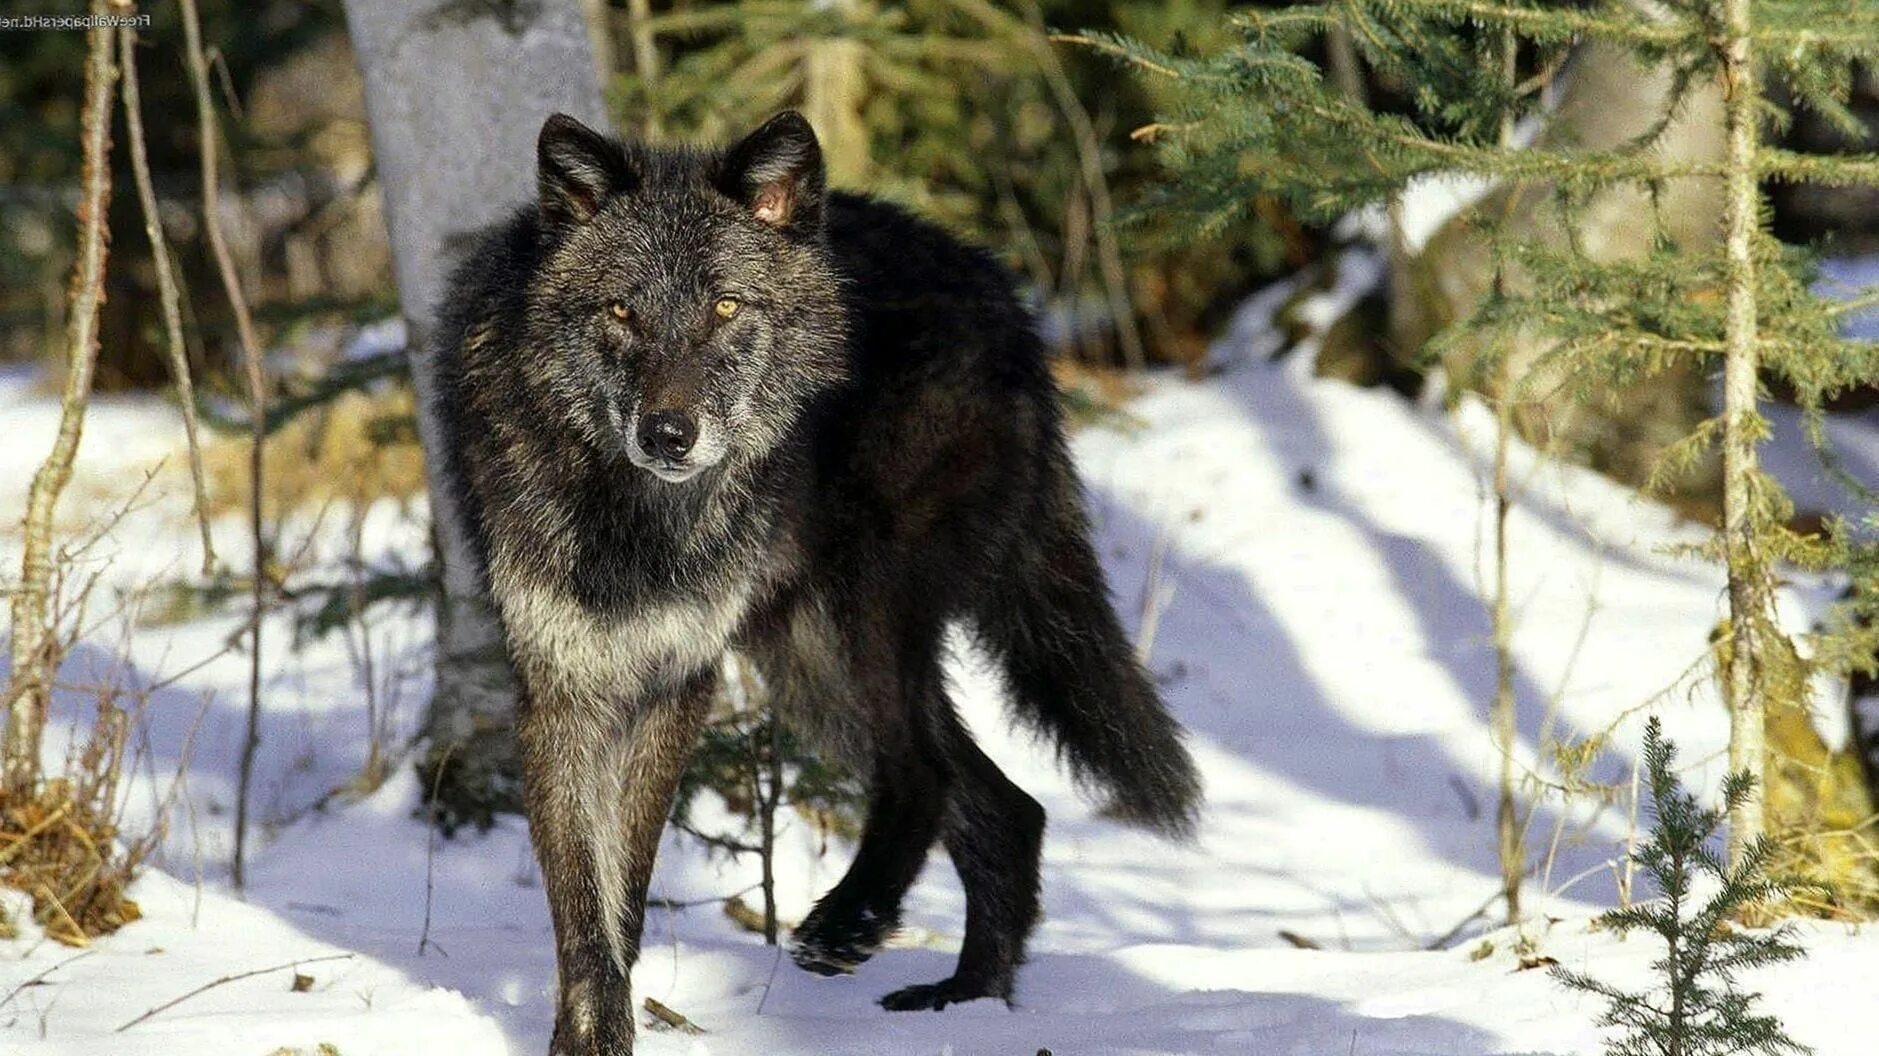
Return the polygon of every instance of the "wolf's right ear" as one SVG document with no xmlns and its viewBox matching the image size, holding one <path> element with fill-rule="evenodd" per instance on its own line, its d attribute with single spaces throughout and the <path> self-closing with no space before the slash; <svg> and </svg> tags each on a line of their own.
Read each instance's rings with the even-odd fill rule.
<svg viewBox="0 0 1879 1056">
<path fill-rule="evenodd" d="M 586 223 L 596 215 L 609 197 L 630 191 L 633 180 L 623 151 L 617 144 L 567 114 L 557 113 L 546 119 L 538 138 L 538 183 L 540 208 L 545 219 L 553 223 Z"/>
<path fill-rule="evenodd" d="M 721 191 L 744 205 L 758 220 L 778 228 L 813 227 L 819 224 L 825 177 L 823 157 L 814 130 L 800 113 L 790 110 L 777 114 L 727 151 L 718 181 Z"/>
</svg>

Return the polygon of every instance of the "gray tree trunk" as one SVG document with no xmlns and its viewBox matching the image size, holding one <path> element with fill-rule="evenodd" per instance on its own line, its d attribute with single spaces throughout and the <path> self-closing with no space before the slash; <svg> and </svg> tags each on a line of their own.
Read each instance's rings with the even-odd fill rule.
<svg viewBox="0 0 1879 1056">
<path fill-rule="evenodd" d="M 1731 774 L 1747 774 L 1755 780 L 1730 810 L 1727 852 L 1730 869 L 1743 869 L 1765 831 L 1764 818 L 1767 710 L 1773 653 L 1793 648 L 1780 637 L 1769 558 L 1765 551 L 1773 525 L 1757 494 L 1759 465 L 1759 317 L 1757 261 L 1754 254 L 1762 201 L 1756 173 L 1763 116 L 1751 32 L 1752 0 L 1725 0 L 1709 12 L 1725 24 L 1721 52 L 1728 134 L 1726 207 L 1724 213 L 1728 289 L 1723 406 L 1724 515 L 1722 533 L 1730 603 L 1728 660 L 1724 674 L 1725 695 L 1731 715 L 1728 761 Z"/>
<path fill-rule="evenodd" d="M 418 767 L 428 796 L 435 789 L 438 818 L 448 828 L 464 822 L 486 823 L 495 811 L 520 809 L 517 755 L 511 733 L 516 692 L 496 617 L 458 511 L 438 478 L 439 425 L 430 410 L 433 352 L 427 341 L 433 312 L 450 269 L 476 232 L 535 195 L 535 139 L 545 117 L 559 110 L 597 127 L 608 127 L 582 0 L 345 0 L 346 16 L 366 91 L 367 110 L 392 247 L 396 282 L 408 329 L 420 438 L 426 450 L 435 552 L 440 569 L 434 692 L 423 730 L 426 746 Z"/>
</svg>

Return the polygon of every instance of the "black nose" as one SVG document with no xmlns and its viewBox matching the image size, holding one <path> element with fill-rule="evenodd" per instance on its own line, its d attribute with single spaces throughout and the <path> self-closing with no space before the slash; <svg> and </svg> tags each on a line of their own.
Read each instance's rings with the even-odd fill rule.
<svg viewBox="0 0 1879 1056">
<path fill-rule="evenodd" d="M 642 449 L 654 457 L 672 461 L 682 459 L 692 448 L 697 438 L 697 424 L 689 414 L 677 411 L 658 411 L 642 416 L 638 429 L 638 440 Z"/>
</svg>

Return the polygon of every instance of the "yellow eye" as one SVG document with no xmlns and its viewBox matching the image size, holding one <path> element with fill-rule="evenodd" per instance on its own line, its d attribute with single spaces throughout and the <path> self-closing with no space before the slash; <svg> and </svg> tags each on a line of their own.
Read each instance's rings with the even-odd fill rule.
<svg viewBox="0 0 1879 1056">
<path fill-rule="evenodd" d="M 741 303 L 733 298 L 725 297 L 717 300 L 714 306 L 715 314 L 721 319 L 727 320 L 733 317 L 739 309 Z"/>
<path fill-rule="evenodd" d="M 632 314 L 630 309 L 623 303 L 618 301 L 614 301 L 607 304 L 608 312 L 616 319 L 624 322 L 630 319 Z"/>
</svg>

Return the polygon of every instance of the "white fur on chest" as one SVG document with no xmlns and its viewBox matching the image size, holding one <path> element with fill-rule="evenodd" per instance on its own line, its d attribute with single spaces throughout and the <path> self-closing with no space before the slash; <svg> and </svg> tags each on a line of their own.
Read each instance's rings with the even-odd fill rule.
<svg viewBox="0 0 1879 1056">
<path fill-rule="evenodd" d="M 517 659 L 534 687 L 580 699 L 631 702 L 667 689 L 718 661 L 749 609 L 753 587 L 745 581 L 708 597 L 659 602 L 619 615 L 594 613 L 564 593 L 492 571 L 492 580 Z"/>
</svg>

